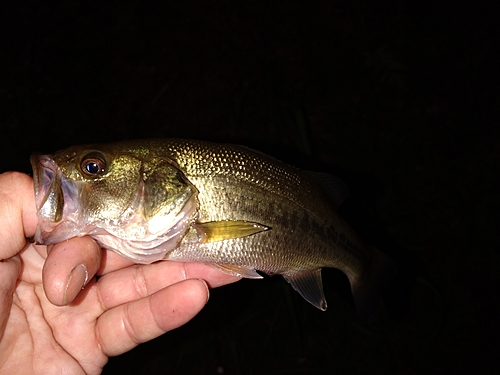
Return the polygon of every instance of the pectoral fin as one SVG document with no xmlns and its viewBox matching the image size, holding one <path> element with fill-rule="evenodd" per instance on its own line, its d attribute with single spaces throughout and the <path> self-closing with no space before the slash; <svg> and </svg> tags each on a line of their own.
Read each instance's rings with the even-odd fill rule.
<svg viewBox="0 0 500 375">
<path fill-rule="evenodd" d="M 208 243 L 231 239 L 246 237 L 270 229 L 270 227 L 254 222 L 239 220 L 227 220 L 223 221 L 218 221 L 199 223 L 192 224 L 197 231 L 201 239 L 201 243 Z"/>
<path fill-rule="evenodd" d="M 227 274 L 229 274 L 235 276 L 243 277 L 253 279 L 262 279 L 263 277 L 255 271 L 255 270 L 251 268 L 247 268 L 238 266 L 228 265 L 212 264 L 214 267 L 218 269 Z"/>
<path fill-rule="evenodd" d="M 320 310 L 325 311 L 327 307 L 327 303 L 324 295 L 321 274 L 321 269 L 288 275 L 284 274 L 283 276 L 302 297 Z"/>
</svg>

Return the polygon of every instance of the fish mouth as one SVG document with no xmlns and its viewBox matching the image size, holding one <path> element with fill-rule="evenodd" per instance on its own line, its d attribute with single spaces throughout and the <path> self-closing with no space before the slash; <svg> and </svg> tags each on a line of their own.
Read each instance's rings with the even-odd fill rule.
<svg viewBox="0 0 500 375">
<path fill-rule="evenodd" d="M 68 238 L 68 229 L 63 236 L 60 231 L 55 230 L 63 220 L 67 213 L 71 196 L 71 192 L 75 190 L 69 181 L 65 178 L 52 157 L 49 155 L 33 154 L 30 159 L 33 171 L 35 199 L 38 221 L 36 232 L 33 240 L 39 244 L 45 244 L 54 243 Z"/>
</svg>

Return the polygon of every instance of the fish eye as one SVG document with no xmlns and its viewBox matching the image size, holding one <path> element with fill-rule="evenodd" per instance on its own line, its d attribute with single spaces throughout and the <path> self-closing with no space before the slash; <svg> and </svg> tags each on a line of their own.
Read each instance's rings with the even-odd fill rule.
<svg viewBox="0 0 500 375">
<path fill-rule="evenodd" d="M 105 160 L 103 156 L 95 153 L 92 153 L 87 155 L 83 158 L 80 166 L 83 173 L 88 176 L 95 177 L 105 172 L 106 164 Z"/>
</svg>

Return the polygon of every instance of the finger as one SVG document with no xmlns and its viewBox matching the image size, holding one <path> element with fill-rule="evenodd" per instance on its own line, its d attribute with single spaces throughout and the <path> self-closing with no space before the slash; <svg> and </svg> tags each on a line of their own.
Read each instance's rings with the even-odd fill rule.
<svg viewBox="0 0 500 375">
<path fill-rule="evenodd" d="M 3 335 L 9 315 L 12 303 L 13 295 L 18 278 L 20 273 L 21 265 L 19 257 L 16 256 L 8 260 L 0 261 L 0 341 Z"/>
<path fill-rule="evenodd" d="M 0 175 L 0 219 L 1 223 L 0 228 L 0 260 L 8 259 L 14 256 L 24 247 L 26 240 L 25 238 L 34 235 L 37 221 L 32 179 L 27 175 L 17 172 L 7 172 Z"/>
<path fill-rule="evenodd" d="M 112 251 L 108 250 L 105 250 L 102 252 L 101 265 L 97 272 L 97 275 L 103 275 L 114 271 L 120 269 L 127 267 L 135 263 L 127 259 Z"/>
<path fill-rule="evenodd" d="M 188 322 L 200 311 L 207 302 L 209 294 L 207 285 L 201 280 L 191 279 L 175 284 L 148 297 L 113 308 L 102 315 L 98 320 L 96 330 L 102 351 L 108 356 L 115 356 L 130 350 L 136 346 L 159 336 Z"/>
<path fill-rule="evenodd" d="M 107 274 L 99 279 L 98 286 L 99 298 L 105 310 L 135 300 L 148 296 L 167 286 L 189 279 L 203 279 L 211 287 L 215 287 L 234 282 L 240 280 L 241 278 L 225 274 L 208 265 L 197 263 L 189 263 L 166 261 L 145 265 L 137 265 Z"/>
<path fill-rule="evenodd" d="M 101 259 L 101 249 L 95 241 L 88 237 L 77 237 L 54 245 L 51 250 L 45 262 L 43 269 L 43 283 L 46 296 L 51 303 L 61 306 L 71 303 L 86 284 L 94 276 L 100 265 Z"/>
</svg>

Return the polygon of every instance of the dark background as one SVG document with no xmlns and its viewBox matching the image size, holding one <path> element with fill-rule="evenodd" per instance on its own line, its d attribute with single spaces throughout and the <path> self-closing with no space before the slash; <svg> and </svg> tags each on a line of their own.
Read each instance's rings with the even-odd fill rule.
<svg viewBox="0 0 500 375">
<path fill-rule="evenodd" d="M 110 361 L 103 374 L 348 374 L 375 373 L 398 374 L 487 373 L 498 371 L 499 299 L 498 169 L 500 142 L 498 124 L 499 91 L 498 46 L 493 25 L 499 21 L 496 7 L 452 1 L 433 2 L 349 1 L 224 1 L 201 2 L 65 1 L 58 5 L 5 0 L 0 7 L 0 171 L 18 170 L 30 173 L 29 156 L 32 151 L 50 152 L 74 144 L 144 137 L 186 137 L 236 143 L 254 147 L 302 168 L 336 173 L 350 186 L 351 195 L 340 211 L 365 239 L 396 259 L 401 271 L 386 295 L 384 309 L 374 325 L 360 321 L 354 309 L 346 277 L 334 270 L 323 270 L 329 310 L 322 313 L 307 303 L 279 277 L 256 281 L 245 280 L 213 291 L 210 303 L 191 323 Z"/>
</svg>

